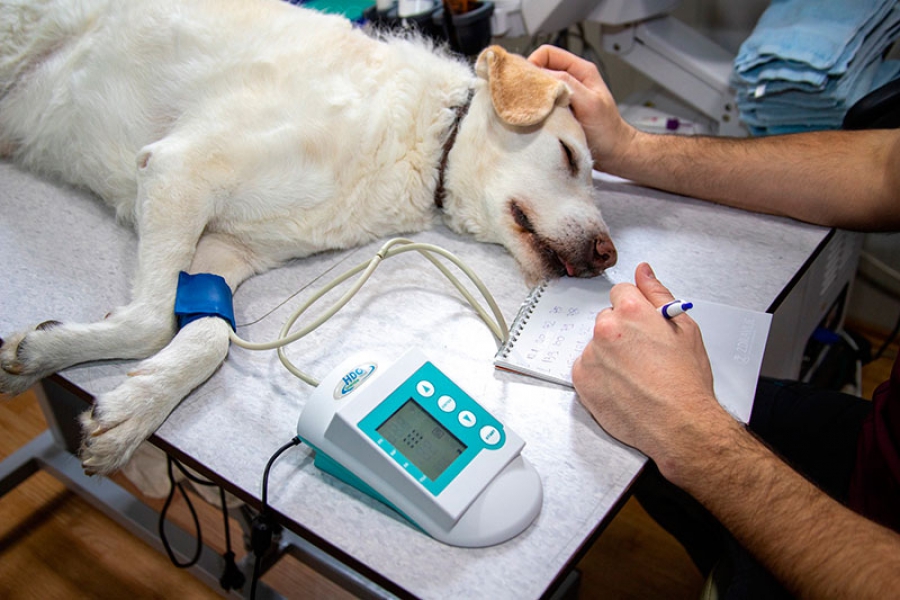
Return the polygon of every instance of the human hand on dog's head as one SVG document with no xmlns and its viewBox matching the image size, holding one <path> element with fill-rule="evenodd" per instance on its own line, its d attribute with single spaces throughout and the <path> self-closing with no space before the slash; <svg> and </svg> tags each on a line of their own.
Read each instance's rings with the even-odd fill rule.
<svg viewBox="0 0 900 600">
<path fill-rule="evenodd" d="M 623 119 L 607 86 L 600 75 L 596 65 L 555 46 L 542 45 L 527 58 L 532 64 L 552 72 L 554 76 L 565 82 L 571 90 L 570 105 L 575 116 L 583 127 L 597 169 L 611 172 L 610 167 L 617 158 L 622 155 L 637 131 Z"/>
<path fill-rule="evenodd" d="M 611 306 L 597 316 L 592 339 L 574 365 L 572 373 L 573 382 L 581 402 L 608 433 L 623 442 L 637 448 L 655 460 L 663 474 L 674 479 L 698 459 L 705 439 L 719 431 L 727 430 L 735 422 L 714 397 L 712 372 L 698 326 L 688 314 L 682 314 L 670 320 L 661 317 L 658 307 L 674 299 L 669 290 L 658 281 L 649 266 L 645 262 L 636 269 L 635 284 L 618 284 L 610 292 Z"/>
</svg>

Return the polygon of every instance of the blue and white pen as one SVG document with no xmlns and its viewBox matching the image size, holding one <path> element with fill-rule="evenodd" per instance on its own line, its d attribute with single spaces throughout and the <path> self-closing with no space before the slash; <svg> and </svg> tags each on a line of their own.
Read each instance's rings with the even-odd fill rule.
<svg viewBox="0 0 900 600">
<path fill-rule="evenodd" d="M 681 300 L 675 300 L 660 307 L 659 310 L 663 317 L 667 319 L 671 319 L 685 312 L 693 307 L 693 302 L 685 302 Z"/>
</svg>

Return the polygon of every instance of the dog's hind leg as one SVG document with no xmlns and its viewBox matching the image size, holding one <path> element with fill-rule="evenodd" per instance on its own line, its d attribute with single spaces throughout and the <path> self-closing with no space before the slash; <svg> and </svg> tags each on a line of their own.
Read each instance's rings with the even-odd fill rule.
<svg viewBox="0 0 900 600">
<path fill-rule="evenodd" d="M 139 445 L 159 427 L 183 398 L 212 375 L 228 353 L 230 324 L 220 317 L 205 317 L 189 323 L 158 353 L 136 365 L 125 382 L 114 390 L 97 398 L 92 409 L 81 416 L 84 438 L 81 453 L 82 464 L 87 472 L 105 474 L 117 470 L 125 464 Z M 190 271 L 220 274 L 233 290 L 247 277 L 254 273 L 245 249 L 227 238 L 212 234 L 202 237 Z"/>
<path fill-rule="evenodd" d="M 131 303 L 112 312 L 105 320 L 89 324 L 66 324 L 50 321 L 32 330 L 10 336 L 0 349 L 0 393 L 20 393 L 44 376 L 78 363 L 106 359 L 131 359 L 149 356 L 167 344 L 175 332 L 174 301 L 179 271 L 189 269 L 199 239 L 212 216 L 214 203 L 212 184 L 197 174 L 203 172 L 204 165 L 191 164 L 187 156 L 192 154 L 179 148 L 179 141 L 171 137 L 145 148 L 138 157 L 138 195 L 135 211 L 139 236 L 137 272 L 135 276 Z"/>
</svg>

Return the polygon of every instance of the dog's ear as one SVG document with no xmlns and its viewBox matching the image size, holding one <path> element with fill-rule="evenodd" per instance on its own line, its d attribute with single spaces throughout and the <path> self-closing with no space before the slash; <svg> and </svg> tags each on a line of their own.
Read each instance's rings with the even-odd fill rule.
<svg viewBox="0 0 900 600">
<path fill-rule="evenodd" d="M 482 51 L 476 62 L 476 74 L 488 82 L 492 100 L 495 110 L 502 120 L 509 124 L 519 126 L 528 126 L 537 124 L 547 117 L 556 104 L 567 105 L 569 98 L 569 88 L 564 83 L 545 72 L 522 57 L 508 52 L 500 46 L 493 45 Z"/>
</svg>

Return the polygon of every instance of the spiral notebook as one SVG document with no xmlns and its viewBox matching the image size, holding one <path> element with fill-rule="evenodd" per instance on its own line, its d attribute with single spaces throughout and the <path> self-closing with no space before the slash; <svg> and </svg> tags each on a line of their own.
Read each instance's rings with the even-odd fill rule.
<svg viewBox="0 0 900 600">
<path fill-rule="evenodd" d="M 572 387 L 571 368 L 592 336 L 594 320 L 599 312 L 610 305 L 609 294 L 612 284 L 604 277 L 589 279 L 563 278 L 546 283 L 533 289 L 522 305 L 511 327 L 509 341 L 498 351 L 494 361 L 496 367 Z M 699 325 L 711 364 L 716 395 L 722 405 L 735 417 L 745 422 L 749 419 L 771 320 L 770 314 L 689 298 L 695 305 L 689 314 Z"/>
</svg>

